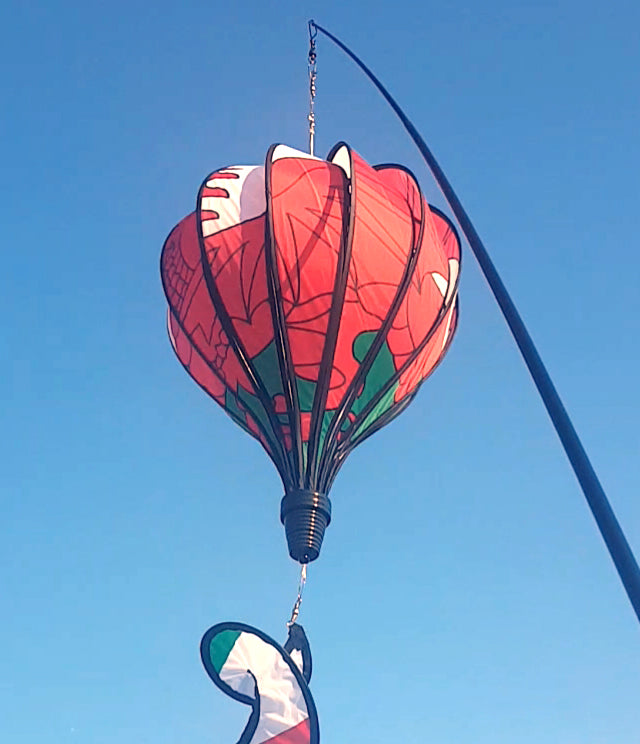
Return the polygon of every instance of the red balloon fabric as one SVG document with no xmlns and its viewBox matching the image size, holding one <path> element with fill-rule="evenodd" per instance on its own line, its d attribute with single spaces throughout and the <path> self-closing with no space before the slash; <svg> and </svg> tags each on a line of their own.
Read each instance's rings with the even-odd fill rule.
<svg viewBox="0 0 640 744">
<path fill-rule="evenodd" d="M 277 466 L 287 493 L 297 489 L 326 494 L 349 451 L 401 412 L 445 354 L 457 327 L 460 244 L 455 228 L 441 212 L 427 205 L 411 172 L 397 165 L 370 166 L 344 143 L 339 143 L 324 161 L 280 144 L 272 146 L 263 166 L 233 166 L 211 173 L 200 188 L 195 211 L 180 222 L 166 240 L 161 259 L 162 280 L 169 305 L 169 333 L 176 354 L 190 375 L 241 426 L 259 441 Z"/>
</svg>

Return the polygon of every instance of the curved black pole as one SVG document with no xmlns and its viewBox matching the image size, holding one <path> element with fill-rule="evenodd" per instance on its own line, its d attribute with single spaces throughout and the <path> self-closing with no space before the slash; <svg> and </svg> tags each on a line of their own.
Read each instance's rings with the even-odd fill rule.
<svg viewBox="0 0 640 744">
<path fill-rule="evenodd" d="M 311 20 L 309 24 L 329 38 L 349 56 L 363 71 L 396 113 L 422 155 L 459 223 L 508 324 L 565 450 L 632 605 L 640 622 L 640 569 L 603 489 L 551 379 L 521 318 L 480 238 L 452 187 L 424 140 L 396 102 L 372 72 L 354 53 L 332 34 Z"/>
</svg>

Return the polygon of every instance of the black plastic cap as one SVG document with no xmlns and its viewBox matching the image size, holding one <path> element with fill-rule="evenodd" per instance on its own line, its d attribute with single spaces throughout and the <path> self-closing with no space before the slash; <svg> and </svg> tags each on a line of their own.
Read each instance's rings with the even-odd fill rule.
<svg viewBox="0 0 640 744">
<path fill-rule="evenodd" d="M 331 520 L 331 503 L 326 495 L 304 490 L 295 490 L 287 493 L 281 501 L 281 522 L 284 523 L 290 556 L 301 564 L 305 564 L 314 561 L 319 555 L 324 536 L 325 530 Z"/>
</svg>

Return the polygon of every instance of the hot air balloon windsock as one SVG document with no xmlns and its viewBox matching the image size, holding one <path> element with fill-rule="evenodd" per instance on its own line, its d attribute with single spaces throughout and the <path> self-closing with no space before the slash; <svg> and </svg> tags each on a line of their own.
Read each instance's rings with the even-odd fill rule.
<svg viewBox="0 0 640 744">
<path fill-rule="evenodd" d="M 199 190 L 195 209 L 172 230 L 164 245 L 161 262 L 162 281 L 169 306 L 168 324 L 172 346 L 188 374 L 248 433 L 259 441 L 275 465 L 285 488 L 280 510 L 292 558 L 304 564 L 316 559 L 332 512 L 328 494 L 340 467 L 352 449 L 403 411 L 450 347 L 458 319 L 457 294 L 461 247 L 455 228 L 441 212 L 427 204 L 412 173 L 397 165 L 370 166 L 344 143 L 337 144 L 325 161 L 281 144 L 270 147 L 264 166 L 230 166 L 209 174 Z"/>
</svg>

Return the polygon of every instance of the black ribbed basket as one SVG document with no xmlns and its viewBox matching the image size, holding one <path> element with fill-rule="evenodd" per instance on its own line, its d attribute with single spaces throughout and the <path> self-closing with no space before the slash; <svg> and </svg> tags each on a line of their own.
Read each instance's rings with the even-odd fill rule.
<svg viewBox="0 0 640 744">
<path fill-rule="evenodd" d="M 281 501 L 281 522 L 284 523 L 290 557 L 302 564 L 305 564 L 315 560 L 319 555 L 324 536 L 325 530 L 331 520 L 331 504 L 329 499 L 325 494 L 304 490 L 295 490 L 287 493 Z"/>
</svg>

